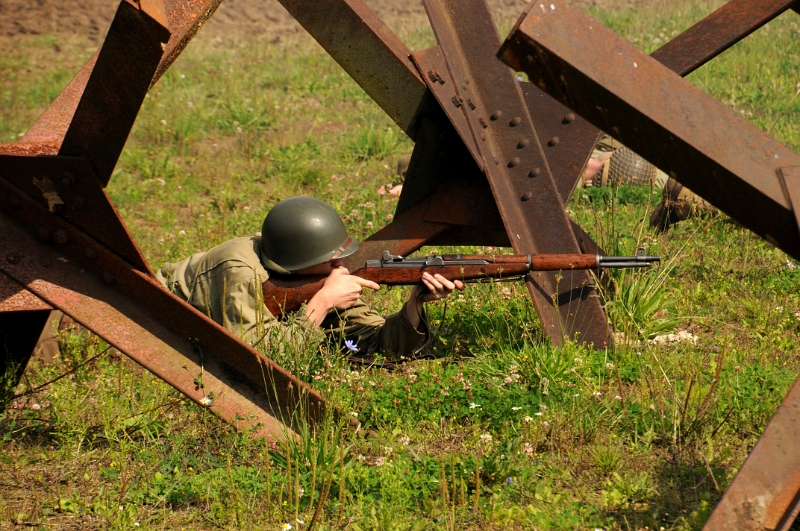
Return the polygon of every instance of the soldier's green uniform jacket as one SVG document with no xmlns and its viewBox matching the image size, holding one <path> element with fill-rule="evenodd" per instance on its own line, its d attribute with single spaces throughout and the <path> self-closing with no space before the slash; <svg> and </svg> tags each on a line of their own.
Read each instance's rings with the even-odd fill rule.
<svg viewBox="0 0 800 531">
<path fill-rule="evenodd" d="M 246 237 L 231 240 L 208 251 L 194 254 L 179 263 L 166 263 L 156 275 L 160 282 L 172 292 L 248 343 L 253 345 L 263 337 L 268 343 L 286 341 L 294 342 L 319 341 L 323 339 L 323 332 L 336 341 L 353 340 L 359 349 L 354 355 L 370 355 L 376 352 L 395 357 L 409 355 L 424 344 L 427 339 L 427 329 L 422 318 L 423 332 L 415 329 L 405 314 L 405 307 L 400 311 L 384 319 L 360 300 L 355 306 L 339 314 L 332 312 L 326 317 L 320 329 L 310 322 L 301 309 L 287 321 L 278 320 L 263 307 L 262 283 L 270 276 L 262 261 L 261 237 Z"/>
</svg>

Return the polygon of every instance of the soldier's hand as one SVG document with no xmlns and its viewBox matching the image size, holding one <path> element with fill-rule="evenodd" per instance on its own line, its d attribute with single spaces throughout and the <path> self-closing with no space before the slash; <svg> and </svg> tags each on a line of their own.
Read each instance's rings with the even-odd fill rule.
<svg viewBox="0 0 800 531">
<path fill-rule="evenodd" d="M 451 281 L 438 274 L 432 275 L 428 272 L 424 272 L 421 279 L 423 284 L 415 287 L 412 291 L 407 308 L 407 315 L 410 321 L 415 328 L 419 326 L 423 303 L 444 299 L 448 297 L 453 290 L 464 290 L 464 284 L 459 280 Z"/>
<path fill-rule="evenodd" d="M 341 267 L 332 271 L 326 280 L 322 289 L 317 293 L 324 297 L 330 307 L 328 311 L 335 309 L 344 310 L 351 307 L 357 303 L 364 287 L 379 291 L 380 287 L 377 283 L 350 274 L 346 268 Z"/>
</svg>

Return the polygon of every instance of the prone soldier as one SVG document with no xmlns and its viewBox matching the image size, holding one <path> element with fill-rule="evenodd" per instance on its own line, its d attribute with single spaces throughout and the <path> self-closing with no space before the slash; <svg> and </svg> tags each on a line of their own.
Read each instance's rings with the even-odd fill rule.
<svg viewBox="0 0 800 531">
<path fill-rule="evenodd" d="M 454 289 L 463 289 L 463 283 L 457 280 L 452 282 L 439 275 L 423 274 L 422 285 L 415 286 L 401 310 L 385 318 L 370 308 L 361 298 L 363 288 L 378 290 L 380 285 L 350 274 L 341 260 L 357 251 L 359 243 L 348 234 L 341 218 L 331 206 L 315 198 L 299 196 L 281 201 L 270 210 L 263 223 L 261 236 L 237 238 L 204 252 L 194 254 L 180 262 L 164 264 L 156 276 L 166 288 L 251 345 L 263 340 L 270 343 L 320 341 L 324 335 L 344 343 L 360 357 L 368 357 L 378 352 L 390 357 L 410 356 L 426 343 L 429 334 L 423 303 L 447 298 Z M 283 321 L 264 310 L 262 284 L 270 277 L 270 272 L 286 275 L 327 275 L 324 286 L 299 310 Z"/>
</svg>

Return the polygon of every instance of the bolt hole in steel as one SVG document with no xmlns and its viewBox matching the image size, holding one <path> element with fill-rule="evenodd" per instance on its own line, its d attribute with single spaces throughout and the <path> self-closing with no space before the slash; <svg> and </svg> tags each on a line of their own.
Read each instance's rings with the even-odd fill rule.
<svg viewBox="0 0 800 531">
<path fill-rule="evenodd" d="M 564 116 L 564 117 L 562 121 L 563 124 L 568 124 L 574 121 L 576 117 L 574 113 L 569 113 Z"/>
<path fill-rule="evenodd" d="M 485 120 L 481 117 L 478 121 L 482 128 L 484 128 L 484 129 L 488 127 L 488 125 Z"/>
<path fill-rule="evenodd" d="M 528 146 L 530 141 L 528 138 L 522 138 L 517 145 L 517 149 L 522 149 Z"/>
<path fill-rule="evenodd" d="M 469 107 L 471 110 L 475 110 L 476 109 L 476 105 L 473 103 L 471 99 L 467 99 L 467 103 Z"/>
<path fill-rule="evenodd" d="M 495 121 L 499 119 L 502 115 L 503 114 L 501 110 L 496 110 L 495 112 L 491 114 L 490 119 L 493 121 Z"/>
<path fill-rule="evenodd" d="M 462 103 L 460 98 L 456 96 L 452 96 L 452 101 L 455 106 L 455 107 L 460 108 Z"/>
<path fill-rule="evenodd" d="M 547 145 L 551 147 L 555 146 L 556 145 L 560 142 L 560 140 L 558 136 L 554 136 L 549 140 L 548 141 Z"/>
<path fill-rule="evenodd" d="M 6 256 L 6 260 L 11 264 L 15 264 L 19 263 L 20 259 L 20 257 L 19 253 L 15 252 L 11 252 Z"/>
<path fill-rule="evenodd" d="M 509 126 L 511 127 L 515 127 L 518 126 L 521 122 L 521 118 L 517 116 L 518 117 L 511 118 L 513 119 L 509 122 Z"/>
<path fill-rule="evenodd" d="M 521 197 L 521 201 L 525 202 L 530 200 L 532 197 L 532 192 L 528 191 L 529 192 L 525 192 Z"/>
<path fill-rule="evenodd" d="M 516 166 L 520 163 L 520 158 L 518 157 L 513 157 L 508 163 L 508 167 L 511 168 L 515 167 Z"/>
<path fill-rule="evenodd" d="M 528 173 L 528 177 L 530 178 L 534 178 L 540 175 L 541 171 L 540 168 L 534 168 Z"/>
</svg>

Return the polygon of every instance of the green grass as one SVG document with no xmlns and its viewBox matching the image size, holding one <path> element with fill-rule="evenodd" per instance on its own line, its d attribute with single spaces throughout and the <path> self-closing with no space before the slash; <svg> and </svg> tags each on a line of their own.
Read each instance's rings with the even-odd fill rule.
<svg viewBox="0 0 800 531">
<path fill-rule="evenodd" d="M 658 236 L 644 224 L 659 198 L 647 189 L 623 187 L 611 190 L 588 189 L 574 196 L 568 210 L 605 248 L 628 255 L 639 245 L 669 261 L 660 269 L 603 280 L 612 320 L 625 335 L 608 351 L 590 351 L 575 345 L 549 347 L 523 285 L 472 285 L 464 294 L 429 308 L 434 333 L 430 348 L 441 359 L 410 364 L 397 371 L 352 369 L 333 351 L 267 353 L 362 421 L 360 435 L 329 425 L 290 444 L 269 446 L 227 426 L 94 338 L 65 333 L 62 357 L 52 365 L 32 363 L 10 409 L 0 416 L 0 527 L 116 529 L 279 529 L 285 523 L 318 529 L 700 529 L 797 375 L 800 271 L 787 257 L 720 214 L 687 221 Z M 256 40 L 221 42 L 200 36 L 148 95 L 108 190 L 152 266 L 258 231 L 266 210 L 279 199 L 302 192 L 333 203 L 355 236 L 363 238 L 385 224 L 397 200 L 377 192 L 382 185 L 400 183 L 393 173 L 397 158 L 411 149 L 411 142 L 318 46 L 305 37 L 276 44 Z M 800 104 L 797 98 L 798 21 L 790 12 L 690 76 L 690 80 L 797 151 Z M 7 142 L 24 132 L 92 52 L 84 42 L 45 38 L 15 42 L 0 61 L 0 138 Z M 622 10 L 592 13 L 648 52 L 710 11 L 710 5 L 686 4 L 651 15 Z M 697 343 L 650 344 L 658 321 L 694 335 Z M 381 312 L 398 310 L 407 292 L 397 289 L 368 296 Z M 432 43 L 430 32 L 412 31 L 403 37 L 417 50 Z M 24 393 L 69 371 L 69 375 L 32 394 Z"/>
</svg>

